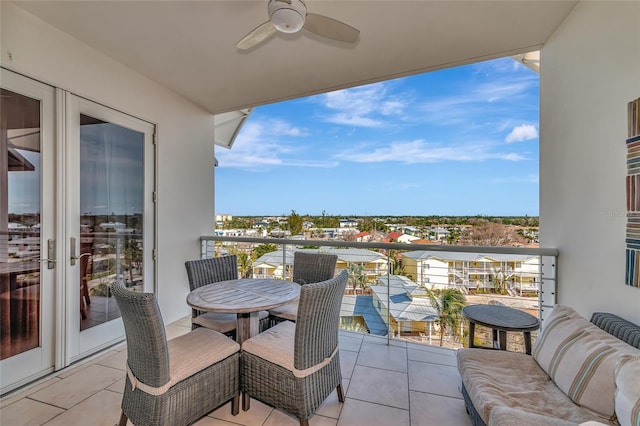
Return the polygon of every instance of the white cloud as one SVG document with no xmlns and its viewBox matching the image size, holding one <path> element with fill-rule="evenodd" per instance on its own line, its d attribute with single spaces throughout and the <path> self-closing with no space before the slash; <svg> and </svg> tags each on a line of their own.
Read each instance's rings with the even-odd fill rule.
<svg viewBox="0 0 640 426">
<path fill-rule="evenodd" d="M 408 142 L 393 142 L 386 146 L 371 148 L 363 145 L 342 152 L 337 155 L 339 159 L 361 163 L 400 162 L 405 164 L 432 163 L 449 161 L 470 162 L 476 162 L 494 159 L 509 161 L 521 161 L 527 159 L 523 155 L 515 153 L 507 153 L 495 152 L 491 150 L 491 144 L 473 143 L 446 146 L 439 144 L 429 143 L 423 140 L 416 140 Z"/>
<path fill-rule="evenodd" d="M 535 126 L 529 124 L 526 124 L 515 127 L 504 140 L 508 143 L 519 142 L 538 138 L 538 132 Z"/>
<path fill-rule="evenodd" d="M 300 160 L 294 156 L 303 149 L 294 143 L 284 140 L 286 136 L 299 137 L 308 135 L 306 130 L 294 127 L 282 120 L 263 120 L 259 121 L 248 122 L 244 125 L 231 150 L 216 148 L 216 155 L 220 167 L 239 168 L 257 171 L 268 170 L 273 167 L 278 166 L 305 167 L 317 167 L 328 168 L 338 166 L 337 161 Z"/>
<path fill-rule="evenodd" d="M 376 83 L 360 87 L 340 90 L 324 94 L 320 98 L 326 108 L 332 112 L 323 118 L 327 122 L 338 124 L 365 127 L 381 127 L 385 125 L 385 117 L 392 116 L 396 119 L 403 114 L 406 108 L 406 102 L 401 100 L 399 95 L 390 93 L 387 83 Z"/>
</svg>

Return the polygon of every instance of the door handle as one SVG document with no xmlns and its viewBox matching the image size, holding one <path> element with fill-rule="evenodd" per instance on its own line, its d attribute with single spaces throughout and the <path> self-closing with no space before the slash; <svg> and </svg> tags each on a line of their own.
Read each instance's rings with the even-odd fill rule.
<svg viewBox="0 0 640 426">
<path fill-rule="evenodd" d="M 54 269 L 57 261 L 56 259 L 56 255 L 55 240 L 51 239 L 47 239 L 47 258 L 45 259 L 40 259 L 41 262 L 47 262 L 47 268 L 50 269 Z"/>
<path fill-rule="evenodd" d="M 78 257 L 76 254 L 76 238 L 72 237 L 70 239 L 70 264 L 71 266 L 75 266 L 76 262 L 77 261 L 83 257 L 92 255 L 92 253 L 81 253 Z"/>
</svg>

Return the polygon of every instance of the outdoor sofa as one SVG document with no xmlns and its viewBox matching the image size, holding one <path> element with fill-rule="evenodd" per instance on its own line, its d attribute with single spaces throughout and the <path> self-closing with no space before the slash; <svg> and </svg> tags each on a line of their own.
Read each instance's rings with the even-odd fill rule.
<svg viewBox="0 0 640 426">
<path fill-rule="evenodd" d="M 543 330 L 536 340 L 531 355 L 513 352 L 465 348 L 457 351 L 457 361 L 462 380 L 462 390 L 466 407 L 474 425 L 507 426 L 617 424 L 624 426 L 640 426 L 640 327 L 610 313 L 594 313 L 590 322 L 567 306 L 556 305 L 544 323 Z"/>
</svg>

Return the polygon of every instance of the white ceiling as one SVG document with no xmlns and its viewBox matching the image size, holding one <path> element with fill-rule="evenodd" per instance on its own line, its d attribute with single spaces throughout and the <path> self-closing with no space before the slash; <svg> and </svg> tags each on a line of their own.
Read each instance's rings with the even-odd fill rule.
<svg viewBox="0 0 640 426">
<path fill-rule="evenodd" d="M 266 1 L 17 1 L 19 6 L 53 25 L 191 100 L 211 113 L 220 113 L 401 76 L 535 50 L 541 47 L 574 6 L 576 1 L 493 1 L 361 0 L 349 1 L 307 0 L 309 12 L 327 15 L 360 29 L 360 38 L 353 46 L 331 41 L 306 32 L 290 35 L 279 34 L 264 44 L 247 52 L 238 51 L 233 45 L 245 34 L 267 19 Z"/>
</svg>

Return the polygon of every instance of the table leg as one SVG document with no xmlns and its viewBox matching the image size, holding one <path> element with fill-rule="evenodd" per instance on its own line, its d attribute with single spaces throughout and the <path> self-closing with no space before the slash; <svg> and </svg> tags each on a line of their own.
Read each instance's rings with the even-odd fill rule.
<svg viewBox="0 0 640 426">
<path fill-rule="evenodd" d="M 259 312 L 252 312 L 250 313 L 238 313 L 237 316 L 236 336 L 236 340 L 240 345 L 246 340 L 253 336 L 257 335 L 259 332 Z"/>
<path fill-rule="evenodd" d="M 500 330 L 499 333 L 499 349 L 502 350 L 507 350 L 507 343 L 506 345 L 507 337 L 507 332 L 502 330 Z"/>
<path fill-rule="evenodd" d="M 474 347 L 475 329 L 475 323 L 471 321 L 469 323 L 468 346 L 469 348 L 473 348 Z"/>
<path fill-rule="evenodd" d="M 524 336 L 525 352 L 526 354 L 531 355 L 532 350 L 531 345 L 531 332 L 527 331 L 523 332 Z"/>
</svg>

